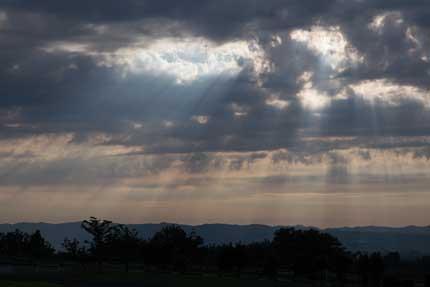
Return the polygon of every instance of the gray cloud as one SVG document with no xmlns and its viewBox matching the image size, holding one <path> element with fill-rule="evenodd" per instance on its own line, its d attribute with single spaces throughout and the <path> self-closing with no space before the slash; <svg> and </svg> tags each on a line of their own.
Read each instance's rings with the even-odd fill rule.
<svg viewBox="0 0 430 287">
<path fill-rule="evenodd" d="M 69 132 L 75 133 L 75 141 L 91 137 L 92 132 L 103 132 L 114 136 L 112 141 L 105 143 L 133 146 L 145 146 L 145 153 L 204 153 L 210 151 L 253 151 L 283 148 L 298 149 L 300 133 L 321 137 L 334 136 L 358 136 L 366 138 L 377 135 L 398 136 L 429 136 L 429 110 L 421 102 L 405 99 L 396 106 L 388 106 L 382 102 L 371 104 L 350 91 L 345 99 L 335 99 L 317 116 L 303 107 L 297 95 L 306 83 L 297 80 L 304 72 L 311 71 L 314 89 L 334 97 L 342 88 L 365 80 L 386 79 L 397 83 L 425 89 L 430 85 L 430 63 L 424 59 L 430 49 L 428 37 L 429 25 L 426 16 L 430 8 L 428 1 L 415 0 L 406 4 L 402 1 L 301 1 L 208 1 L 130 1 L 74 1 L 67 3 L 44 1 L 2 1 L 0 9 L 6 15 L 0 24 L 0 96 L 0 130 L 3 138 L 30 136 L 36 134 L 59 134 Z M 144 47 L 160 37 L 200 36 L 220 44 L 228 41 L 257 39 L 272 65 L 271 70 L 255 76 L 255 67 L 246 62 L 241 73 L 235 77 L 202 78 L 189 85 L 178 86 L 171 76 L 154 75 L 148 72 L 123 78 L 114 67 L 100 65 L 99 59 L 93 55 L 71 51 L 47 51 L 42 48 L 58 43 L 70 43 L 86 45 L 93 53 L 113 52 L 136 43 L 141 37 L 145 37 Z M 292 29 L 310 29 L 315 25 L 327 25 L 338 26 L 343 34 L 364 58 L 364 62 L 353 65 L 340 72 L 328 67 L 314 51 L 288 37 Z M 274 95 L 289 103 L 288 108 L 282 110 L 265 104 Z M 188 171 L 205 170 L 207 162 L 203 159 L 191 161 Z M 375 16 L 387 14 L 377 31 L 370 30 L 369 25 Z M 293 157 L 279 155 L 279 160 L 307 163 L 306 156 L 297 154 Z M 204 126 L 189 120 L 194 115 L 207 115 L 210 119 Z M 238 159 L 230 164 L 233 169 L 241 168 L 248 159 Z M 234 110 L 235 105 L 247 112 L 245 116 L 235 117 Z M 278 45 L 271 45 L 272 37 L 275 33 L 284 40 Z M 131 128 L 134 122 L 143 123 L 140 129 Z M 166 121 L 174 123 L 171 127 L 165 128 Z"/>
</svg>

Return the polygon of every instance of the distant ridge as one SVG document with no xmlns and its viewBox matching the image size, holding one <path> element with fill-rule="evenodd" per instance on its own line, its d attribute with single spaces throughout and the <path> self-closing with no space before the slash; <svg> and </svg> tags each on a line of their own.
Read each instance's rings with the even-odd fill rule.
<svg viewBox="0 0 430 287">
<path fill-rule="evenodd" d="M 423 255 L 430 255 L 430 227 L 407 226 L 405 227 L 388 227 L 366 226 L 364 227 L 347 227 L 320 229 L 335 236 L 343 243 L 345 247 L 352 251 L 379 251 L 384 252 L 395 251 L 399 251 L 403 257 L 412 258 Z M 246 225 L 224 224 L 214 224 L 188 225 L 169 223 L 164 222 L 162 223 L 130 224 L 129 226 L 136 229 L 145 238 L 150 238 L 164 226 L 171 225 L 178 225 L 184 229 L 188 233 L 193 231 L 204 238 L 206 244 L 218 244 L 234 242 L 248 243 L 272 239 L 274 232 L 283 226 L 273 226 L 257 224 Z M 0 224 L 0 232 L 5 232 L 12 231 L 16 229 L 27 232 L 33 232 L 38 229 L 57 249 L 61 247 L 61 243 L 65 237 L 72 238 L 76 238 L 82 241 L 89 239 L 87 234 L 80 228 L 80 222 L 74 222 L 55 224 L 39 222 L 41 223 L 32 223 Z M 309 227 L 300 225 L 290 226 L 299 229 L 316 229 L 321 230 L 316 227 Z"/>
</svg>

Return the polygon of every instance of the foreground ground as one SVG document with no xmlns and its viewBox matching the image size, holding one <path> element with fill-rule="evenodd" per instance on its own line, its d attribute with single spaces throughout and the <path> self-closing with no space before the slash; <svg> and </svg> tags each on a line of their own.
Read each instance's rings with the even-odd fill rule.
<svg viewBox="0 0 430 287">
<path fill-rule="evenodd" d="M 236 273 L 227 274 L 209 273 L 191 273 L 187 274 L 167 272 L 146 272 L 134 270 L 127 273 L 122 271 L 110 269 L 101 273 L 94 271 L 86 271 L 51 269 L 36 269 L 29 267 L 16 269 L 12 272 L 0 272 L 0 287 L 167 287 L 171 286 L 180 287 L 239 287 L 243 286 L 250 287 L 281 287 L 285 286 L 292 287 L 331 286 L 340 286 L 333 278 L 326 281 L 324 283 L 317 280 L 309 281 L 311 280 L 296 278 L 293 283 L 290 276 L 284 273 L 280 273 L 277 281 L 271 280 L 254 273 L 242 273 L 240 276 Z M 390 284 L 387 286 L 424 286 L 423 278 L 410 274 L 404 278 L 414 279 L 415 285 L 406 284 Z M 347 280 L 348 284 L 342 283 L 342 287 L 356 287 L 361 285 L 359 279 L 349 276 Z"/>
<path fill-rule="evenodd" d="M 30 281 L 6 281 L 0 280 L 0 286 L 5 287 L 60 287 L 61 285 L 44 282 Z"/>
<path fill-rule="evenodd" d="M 90 274 L 29 273 L 21 274 L 12 274 L 0 276 L 0 286 L 5 287 L 101 287 L 136 287 L 140 286 L 151 287 L 168 286 L 189 287 L 197 286 L 214 287 L 229 287 L 238 286 L 257 287 L 262 286 L 266 287 L 285 286 L 312 286 L 312 284 L 307 284 L 303 282 L 295 284 L 287 284 L 287 282 L 277 282 L 265 279 L 257 278 L 248 278 L 244 277 L 240 278 L 230 275 L 219 276 L 214 274 L 191 274 L 151 273 L 136 272 L 128 274 L 118 273 Z"/>
</svg>

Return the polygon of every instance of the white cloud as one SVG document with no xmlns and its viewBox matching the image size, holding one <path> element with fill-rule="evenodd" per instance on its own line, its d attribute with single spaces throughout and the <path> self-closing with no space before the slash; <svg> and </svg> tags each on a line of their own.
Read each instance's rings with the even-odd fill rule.
<svg viewBox="0 0 430 287">
<path fill-rule="evenodd" d="M 82 54 L 94 56 L 100 55 L 96 52 L 94 50 L 92 53 L 91 48 L 88 44 L 83 43 L 79 43 L 69 42 L 60 41 L 58 42 L 52 43 L 42 48 L 42 50 L 48 53 L 53 53 L 61 51 L 63 52 L 81 54 Z"/>
<path fill-rule="evenodd" d="M 249 113 L 249 109 L 247 107 L 240 105 L 236 103 L 232 103 L 230 107 L 235 117 L 239 118 L 242 117 L 246 117 L 248 114 Z"/>
<path fill-rule="evenodd" d="M 57 51 L 65 51 L 71 53 L 78 53 L 88 55 L 97 58 L 100 65 L 118 68 L 124 77 L 130 73 L 135 74 L 146 73 L 150 73 L 154 75 L 166 75 L 174 77 L 178 84 L 188 84 L 202 77 L 222 75 L 227 75 L 236 76 L 244 67 L 251 67 L 256 74 L 262 73 L 268 67 L 263 49 L 254 41 L 239 41 L 229 42 L 222 45 L 217 45 L 203 38 L 162 38 L 154 41 L 148 46 L 144 39 L 128 47 L 119 49 L 113 52 L 102 52 L 95 50 L 88 44 L 83 43 L 63 42 L 52 43 L 42 49 L 50 54 Z"/>
<path fill-rule="evenodd" d="M 328 27 L 314 26 L 309 29 L 299 29 L 293 30 L 290 34 L 291 39 L 303 43 L 311 50 L 321 57 L 322 61 L 333 69 L 339 71 L 351 64 L 363 61 L 363 58 L 354 47 L 350 44 L 342 33 L 339 27 Z"/>
<path fill-rule="evenodd" d="M 369 29 L 375 32 L 381 32 L 381 31 L 388 19 L 392 19 L 395 24 L 399 25 L 403 23 L 404 21 L 401 13 L 396 11 L 390 11 L 392 12 L 387 12 L 377 15 L 373 18 L 372 22 L 368 24 Z"/>
<path fill-rule="evenodd" d="M 130 127 L 134 129 L 142 129 L 144 127 L 144 123 L 142 122 L 135 121 L 131 121 L 130 123 Z"/>
<path fill-rule="evenodd" d="M 320 110 L 327 106 L 330 102 L 331 97 L 327 94 L 317 90 L 313 88 L 308 88 L 304 87 L 298 94 L 298 96 L 300 100 L 303 107 L 307 109 L 315 111 L 316 110 Z"/>
<path fill-rule="evenodd" d="M 195 115 L 197 116 L 193 116 L 191 119 L 195 122 L 199 124 L 204 125 L 208 123 L 210 118 L 209 116 L 199 115 Z"/>
<path fill-rule="evenodd" d="M 247 65 L 252 65 L 257 71 L 262 69 L 264 64 L 264 55 L 261 49 L 253 43 L 242 41 L 232 42 L 217 46 L 203 39 L 195 38 L 189 39 L 167 39 L 159 40 L 148 47 L 141 49 L 137 48 L 132 50 L 126 49 L 118 52 L 119 57 L 128 57 L 127 61 L 128 67 L 130 72 L 135 73 L 146 71 L 174 76 L 179 84 L 191 82 L 201 77 L 216 75 L 236 75 Z"/>
<path fill-rule="evenodd" d="M 166 128 L 171 128 L 175 126 L 175 123 L 172 121 L 165 120 L 164 122 L 163 120 L 163 126 Z"/>
<path fill-rule="evenodd" d="M 275 35 L 272 36 L 270 44 L 272 48 L 282 45 L 283 41 L 281 37 L 280 36 L 275 34 Z"/>
<path fill-rule="evenodd" d="M 422 103 L 426 108 L 430 108 L 430 91 L 422 89 L 421 88 L 409 85 L 400 85 L 389 81 L 385 79 L 379 79 L 381 80 L 367 81 L 363 81 L 359 83 L 350 86 L 355 93 L 360 96 L 364 99 L 371 102 L 381 102 L 388 105 L 396 106 L 401 105 L 403 100 L 413 100 Z"/>
<path fill-rule="evenodd" d="M 277 96 L 271 96 L 270 98 L 265 101 L 266 105 L 271 106 L 278 109 L 282 110 L 288 108 L 290 104 L 289 102 L 281 99 Z"/>
<path fill-rule="evenodd" d="M 313 76 L 313 72 L 307 71 L 306 71 L 298 78 L 297 82 L 300 83 L 304 83 L 305 85 L 309 83 L 311 80 Z"/>
<path fill-rule="evenodd" d="M 348 96 L 348 89 L 351 89 L 357 96 L 370 103 L 381 103 L 390 106 L 400 106 L 406 100 L 415 101 L 430 109 L 430 91 L 411 85 L 401 85 L 390 81 L 386 79 L 380 79 L 378 80 L 370 80 L 362 81 L 358 83 L 350 85 L 341 90 L 339 94 L 331 96 L 324 92 L 318 90 L 313 87 L 312 82 L 307 82 L 298 94 L 298 96 L 304 108 L 315 111 L 317 111 L 327 107 L 331 100 L 342 99 L 346 99 Z"/>
</svg>

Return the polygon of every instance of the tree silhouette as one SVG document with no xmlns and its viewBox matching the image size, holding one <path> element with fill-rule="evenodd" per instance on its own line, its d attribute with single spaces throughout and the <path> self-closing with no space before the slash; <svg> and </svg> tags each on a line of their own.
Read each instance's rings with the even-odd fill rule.
<svg viewBox="0 0 430 287">
<path fill-rule="evenodd" d="M 247 262 L 246 263 L 247 265 L 252 267 L 257 270 L 261 270 L 264 275 L 272 279 L 276 279 L 278 268 L 278 261 L 276 257 L 275 252 L 270 241 L 266 240 L 262 242 L 252 243 L 245 245 Z"/>
<path fill-rule="evenodd" d="M 207 273 L 218 269 L 219 274 L 235 272 L 240 276 L 243 272 L 254 272 L 273 279 L 293 273 L 294 277 L 298 276 L 324 283 L 336 275 L 337 281 L 338 286 L 345 286 L 349 284 L 346 279 L 359 275 L 363 286 L 380 286 L 382 282 L 391 286 L 403 282 L 394 276 L 390 282 L 389 276 L 384 276 L 385 265 L 396 271 L 402 269 L 399 253 L 389 253 L 383 257 L 378 253 L 353 255 L 345 251 L 339 241 L 331 235 L 315 230 L 297 230 L 293 228 L 283 228 L 275 232 L 273 240 L 247 244 L 242 243 L 204 246 L 203 239 L 194 232 L 188 234 L 177 225 L 165 226 L 147 241 L 141 238 L 136 230 L 123 225 L 93 217 L 82 222 L 81 227 L 92 236 L 92 241 L 82 244 L 76 239 L 70 240 L 66 238 L 62 245 L 64 250 L 55 255 L 52 247 L 43 237 L 40 231 L 29 234 L 17 230 L 6 233 L 0 233 L 0 257 L 17 262 L 23 259 L 27 262 L 29 258 L 36 266 L 43 259 L 49 257 L 62 261 L 66 259 L 70 261 L 80 262 L 84 271 L 86 259 L 96 260 L 101 272 L 103 262 L 108 260 L 112 264 L 123 264 L 127 273 L 131 263 L 144 263 L 146 267 L 156 267 L 176 271 L 189 271 L 193 267 L 205 265 Z M 413 266 L 424 271 L 429 265 L 428 257 L 424 257 Z"/>
<path fill-rule="evenodd" d="M 5 233 L 0 233 L 0 255 L 6 257 L 13 259 L 31 259 L 32 263 L 35 267 L 38 267 L 41 260 L 50 257 L 54 255 L 55 251 L 51 244 L 44 239 L 39 230 L 37 230 L 31 234 L 25 233 L 18 230 L 14 230 L 16 231 Z"/>
<path fill-rule="evenodd" d="M 28 251 L 27 246 L 29 235 L 18 230 L 0 235 L 0 251 L 1 255 L 11 257 L 21 257 L 26 256 Z"/>
<path fill-rule="evenodd" d="M 278 255 L 280 263 L 293 271 L 295 275 L 303 275 L 309 273 L 322 272 L 329 269 L 334 269 L 334 259 L 338 256 L 342 256 L 344 252 L 342 245 L 336 238 L 328 234 L 320 232 L 316 230 L 296 230 L 293 228 L 282 228 L 275 232 L 275 235 L 272 244 Z"/>
<path fill-rule="evenodd" d="M 69 260 L 79 262 L 81 266 L 84 270 L 86 269 L 86 265 L 85 264 L 87 260 L 88 256 L 88 253 L 86 247 L 81 245 L 80 241 L 76 239 L 70 240 L 67 238 L 65 238 L 62 244 L 63 249 L 64 247 L 64 252 L 62 252 L 63 257 L 64 257 Z"/>
<path fill-rule="evenodd" d="M 218 263 L 218 267 L 220 271 L 229 272 L 237 272 L 239 276 L 243 268 L 247 262 L 246 250 L 244 245 L 240 243 L 234 245 L 232 244 L 223 245 L 219 247 Z"/>
<path fill-rule="evenodd" d="M 358 254 L 357 265 L 358 272 L 361 277 L 362 285 L 365 286 L 369 286 L 369 284 L 373 286 L 380 286 L 382 279 L 384 271 L 384 263 L 383 258 L 380 253 L 373 253 L 369 256 L 368 254 Z"/>
<path fill-rule="evenodd" d="M 203 245 L 203 239 L 195 234 L 194 233 L 187 235 L 185 231 L 178 226 L 173 225 L 164 227 L 152 237 L 149 243 L 149 261 L 165 268 L 170 266 L 177 270 L 184 271 L 193 263 L 192 254 L 197 254 L 199 246 Z"/>
<path fill-rule="evenodd" d="M 85 220 L 81 223 L 81 227 L 92 236 L 92 240 L 90 243 L 89 253 L 97 260 L 98 266 L 99 271 L 102 271 L 102 265 L 107 256 L 108 250 L 108 240 L 111 232 L 113 228 L 111 221 L 97 219 L 96 217 L 90 217 L 90 220 Z"/>
<path fill-rule="evenodd" d="M 380 253 L 372 253 L 369 259 L 369 268 L 373 286 L 380 286 L 382 279 L 384 271 L 384 267 L 383 258 Z"/>
<path fill-rule="evenodd" d="M 137 231 L 134 229 L 130 229 L 124 225 L 117 225 L 112 228 L 110 233 L 107 236 L 107 244 L 109 248 L 111 256 L 123 263 L 125 267 L 127 273 L 129 269 L 129 262 L 139 257 L 140 250 L 142 242 Z"/>
<path fill-rule="evenodd" d="M 366 254 L 358 254 L 357 262 L 356 263 L 357 267 L 357 271 L 361 278 L 362 287 L 363 286 L 367 286 L 369 283 L 369 271 L 370 273 L 369 256 Z"/>
<path fill-rule="evenodd" d="M 36 261 L 35 264 L 41 259 L 45 257 L 47 257 L 53 255 L 55 251 L 51 244 L 45 240 L 42 236 L 40 231 L 36 230 L 34 233 L 29 236 L 28 241 L 26 248 L 27 249 L 27 253 L 32 259 Z"/>
</svg>

